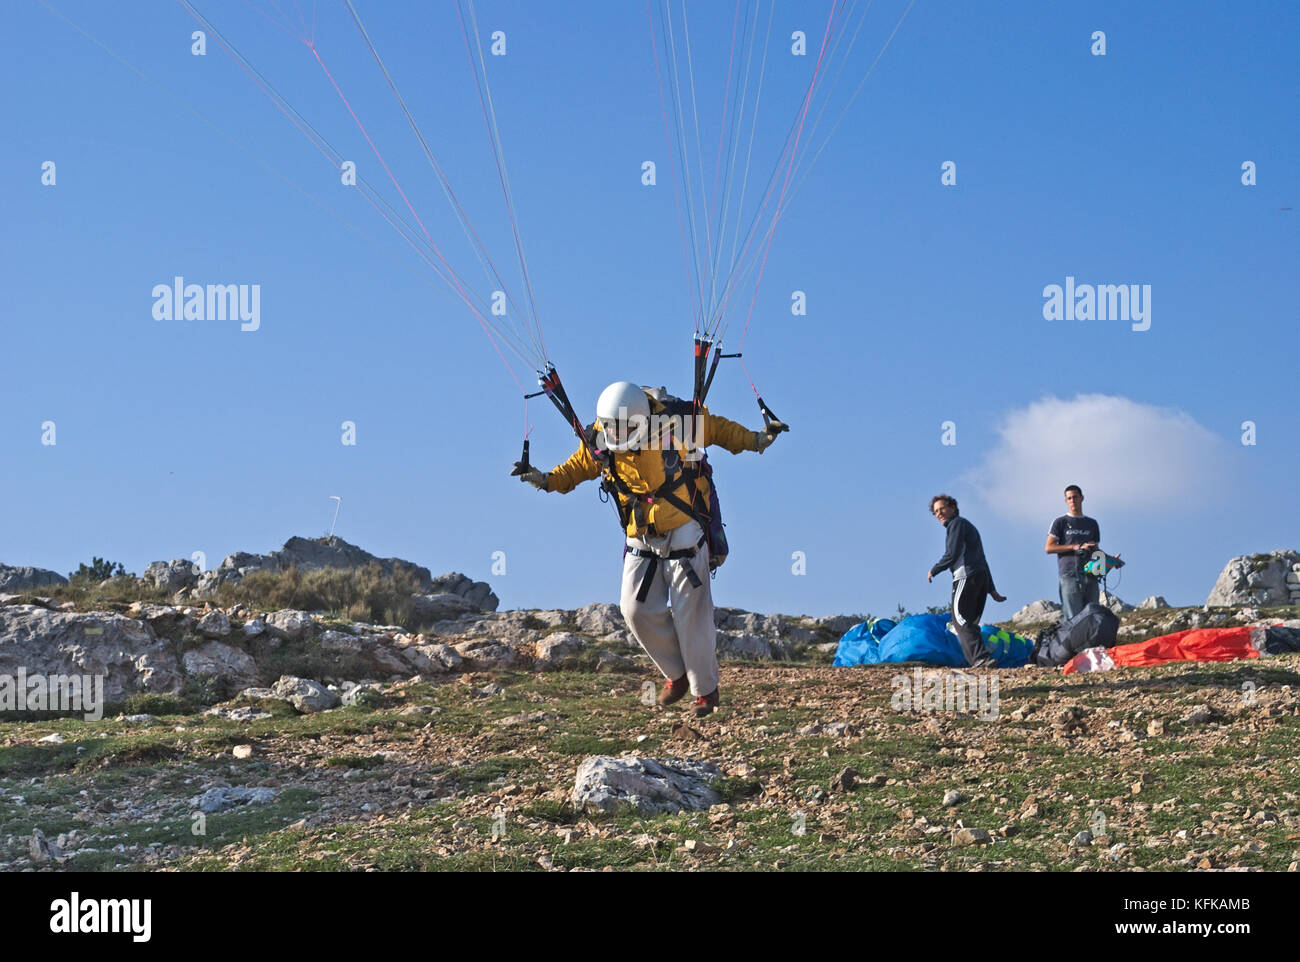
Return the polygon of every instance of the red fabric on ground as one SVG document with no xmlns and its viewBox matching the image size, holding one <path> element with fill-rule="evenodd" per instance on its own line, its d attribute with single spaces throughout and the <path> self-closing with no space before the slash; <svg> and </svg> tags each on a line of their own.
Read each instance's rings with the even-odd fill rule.
<svg viewBox="0 0 1300 962">
<path fill-rule="evenodd" d="M 1258 653 L 1250 644 L 1250 627 L 1191 629 L 1138 642 L 1113 647 L 1107 651 L 1117 667 L 1147 666 L 1182 661 L 1222 661 L 1259 657 Z M 1077 656 L 1065 666 L 1064 673 L 1072 673 L 1078 670 L 1075 663 L 1081 656 Z"/>
</svg>

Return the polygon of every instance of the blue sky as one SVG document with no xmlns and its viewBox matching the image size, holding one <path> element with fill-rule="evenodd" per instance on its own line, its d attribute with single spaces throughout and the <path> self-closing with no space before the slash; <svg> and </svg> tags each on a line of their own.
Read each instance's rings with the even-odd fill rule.
<svg viewBox="0 0 1300 962">
<path fill-rule="evenodd" d="M 942 531 L 925 510 L 929 495 L 947 490 L 981 531 L 998 585 L 1012 599 L 991 617 L 1056 592 L 1054 562 L 1041 548 L 1066 483 L 1081 483 L 1107 549 L 1131 560 L 1115 590 L 1130 602 L 1156 592 L 1179 604 L 1201 603 L 1231 555 L 1300 545 L 1296 512 L 1297 212 L 1300 8 L 1292 4 L 937 3 L 918 0 L 777 227 L 744 350 L 746 366 L 771 407 L 794 428 L 763 455 L 713 455 L 733 554 L 713 586 L 718 604 L 789 613 L 878 612 L 947 602 L 946 576 L 927 586 L 923 572 L 942 552 Z M 540 494 L 507 476 L 525 427 L 520 392 L 468 310 L 210 38 L 206 56 L 191 55 L 192 19 L 177 2 L 50 3 L 153 81 L 148 83 L 35 0 L 12 4 L 0 80 L 11 92 L 1 164 L 6 366 L 0 418 L 0 561 L 69 570 L 99 554 L 139 571 L 153 559 L 274 550 L 289 536 L 323 534 L 342 496 L 337 534 L 372 551 L 491 581 L 505 607 L 569 607 L 618 597 L 621 536 L 592 484 L 564 497 Z M 607 382 L 627 379 L 690 393 L 692 313 L 644 2 L 527 4 L 483 1 L 475 6 L 481 32 L 505 31 L 507 55 L 488 58 L 489 77 L 546 346 L 584 418 Z M 518 292 L 510 231 L 454 5 L 353 2 L 496 264 Z M 415 140 L 342 4 L 329 0 L 315 10 L 315 45 L 452 266 L 486 295 L 486 283 Z M 401 203 L 311 52 L 277 16 L 311 25 L 311 2 L 210 0 L 195 5 L 395 206 Z M 799 106 L 830 3 L 777 3 L 751 177 L 764 181 Z M 179 274 L 191 282 L 260 285 L 261 329 L 247 333 L 230 321 L 154 320 L 152 289 Z M 717 143 L 734 5 L 687 4 L 703 142 Z M 1045 321 L 1043 287 L 1077 283 L 1151 285 L 1151 329 L 1115 320 Z M 833 118 L 903 13 L 906 0 L 877 0 L 834 91 Z M 757 428 L 762 420 L 740 365 L 725 361 L 709 399 L 713 411 Z M 541 398 L 529 406 L 534 462 L 558 464 L 577 442 Z M 806 30 L 814 56 L 792 57 L 789 36 Z M 659 164 L 657 186 L 641 185 L 643 161 Z M 807 316 L 791 315 L 794 290 L 807 293 Z M 1106 56 L 1090 54 L 1093 31 L 1106 32 Z M 956 163 L 956 187 L 940 183 L 943 162 Z M 56 162 L 56 185 L 41 185 L 43 162 Z M 356 423 L 356 445 L 341 444 L 343 421 Z M 956 423 L 956 445 L 941 444 L 943 422 Z M 1255 422 L 1256 444 L 1241 444 L 1243 421 Z M 1242 185 L 1243 162 L 1256 164 L 1256 185 Z"/>
</svg>

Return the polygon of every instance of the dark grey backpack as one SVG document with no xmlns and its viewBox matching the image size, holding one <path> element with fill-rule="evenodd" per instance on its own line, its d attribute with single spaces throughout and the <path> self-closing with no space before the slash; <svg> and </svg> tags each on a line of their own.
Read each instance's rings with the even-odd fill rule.
<svg viewBox="0 0 1300 962">
<path fill-rule="evenodd" d="M 1061 666 L 1088 647 L 1112 647 L 1116 644 L 1119 625 L 1119 617 L 1098 602 L 1090 602 L 1071 619 L 1043 632 L 1036 643 L 1034 659 L 1038 665 L 1048 667 Z"/>
</svg>

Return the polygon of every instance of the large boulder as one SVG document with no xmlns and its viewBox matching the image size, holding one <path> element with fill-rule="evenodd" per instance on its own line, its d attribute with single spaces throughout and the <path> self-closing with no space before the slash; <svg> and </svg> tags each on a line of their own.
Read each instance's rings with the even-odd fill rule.
<svg viewBox="0 0 1300 962">
<path fill-rule="evenodd" d="M 1009 621 L 1014 624 L 1027 624 L 1060 621 L 1061 607 L 1058 603 L 1044 599 L 1028 604 L 1012 615 Z"/>
<path fill-rule="evenodd" d="M 625 630 L 627 626 L 618 605 L 606 603 L 593 603 L 578 609 L 574 614 L 574 621 L 579 631 L 595 637 L 603 637 L 612 633 Z"/>
<path fill-rule="evenodd" d="M 224 638 L 230 636 L 232 629 L 230 619 L 223 611 L 218 609 L 209 612 L 200 619 L 197 626 L 199 632 L 206 637 L 215 638 Z"/>
<path fill-rule="evenodd" d="M 273 696 L 287 701 L 299 712 L 305 714 L 319 712 L 338 707 L 340 703 L 339 696 L 315 681 L 294 676 L 281 676 L 272 688 Z"/>
<path fill-rule="evenodd" d="M 401 656 L 405 659 L 421 674 L 441 674 L 454 671 L 462 667 L 463 659 L 457 651 L 449 646 L 441 643 L 431 643 L 432 644 L 417 645 L 402 649 Z"/>
<path fill-rule="evenodd" d="M 201 646 L 187 651 L 182 655 L 181 662 L 187 674 L 193 676 L 211 676 L 219 679 L 234 691 L 260 683 L 259 672 L 255 660 L 243 650 L 218 641 L 210 641 Z"/>
<path fill-rule="evenodd" d="M 498 610 L 499 600 L 487 583 L 474 581 L 464 574 L 452 572 L 440 576 L 432 581 L 428 592 L 432 594 L 455 594 L 473 606 L 475 610 L 485 612 Z"/>
<path fill-rule="evenodd" d="M 866 620 L 864 616 L 858 615 L 834 615 L 815 618 L 813 622 L 815 627 L 821 629 L 838 638 L 856 625 Z"/>
<path fill-rule="evenodd" d="M 473 603 L 460 595 L 449 592 L 432 593 L 412 596 L 412 621 L 419 625 L 430 625 L 443 621 L 456 619 L 466 614 L 474 614 L 479 612 L 479 608 Z"/>
<path fill-rule="evenodd" d="M 231 582 L 238 582 L 241 576 L 237 572 L 219 568 L 203 572 L 199 575 L 191 589 L 191 597 L 198 599 L 212 599 L 217 597 L 221 585 Z"/>
<path fill-rule="evenodd" d="M 1129 605 L 1116 596 L 1104 590 L 1099 593 L 1099 602 L 1105 607 L 1117 615 L 1133 610 L 1133 606 Z"/>
<path fill-rule="evenodd" d="M 729 656 L 756 659 L 770 659 L 773 654 L 772 645 L 761 635 L 745 632 L 737 633 L 718 631 L 716 635 L 716 649 L 719 656 Z"/>
<path fill-rule="evenodd" d="M 53 611 L 33 605 L 0 606 L 0 674 L 16 675 L 21 668 L 29 675 L 101 675 L 104 679 L 103 698 L 108 705 L 118 704 L 127 697 L 140 692 L 175 693 L 182 688 L 180 666 L 169 642 L 159 640 L 146 623 L 117 614 L 101 612 L 83 613 Z"/>
<path fill-rule="evenodd" d="M 44 586 L 67 585 L 68 579 L 54 571 L 28 566 L 12 566 L 0 564 L 0 592 L 15 592 Z"/>
<path fill-rule="evenodd" d="M 1206 601 L 1206 606 L 1237 606 L 1246 605 L 1269 606 L 1287 605 L 1293 603 L 1287 577 L 1296 572 L 1296 566 L 1300 564 L 1300 553 L 1292 550 L 1281 550 L 1268 553 L 1237 557 L 1230 560 L 1219 576 Z M 1291 584 L 1300 584 L 1300 575 Z"/>
<path fill-rule="evenodd" d="M 736 612 L 728 617 L 724 625 L 720 625 L 728 630 L 742 635 L 746 634 L 779 636 L 785 625 L 785 619 L 780 615 L 766 615 L 750 612 Z"/>
<path fill-rule="evenodd" d="M 191 630 L 195 627 L 194 618 L 175 607 L 168 605 L 161 605 L 138 601 L 131 604 L 128 610 L 129 615 L 148 624 L 157 636 L 163 637 Z"/>
<path fill-rule="evenodd" d="M 142 580 L 170 594 L 195 585 L 199 578 L 200 573 L 193 561 L 186 559 L 178 559 L 170 561 L 156 561 L 149 564 L 145 569 L 141 577 Z"/>
<path fill-rule="evenodd" d="M 537 667 L 544 669 L 557 667 L 569 661 L 587 645 L 581 636 L 570 632 L 555 632 L 536 642 L 536 657 Z"/>
<path fill-rule="evenodd" d="M 574 806 L 581 811 L 612 812 L 623 806 L 631 806 L 644 815 L 706 809 L 720 802 L 720 796 L 709 784 L 721 774 L 715 765 L 694 760 L 593 756 L 584 760 L 579 767 L 571 799 Z"/>
<path fill-rule="evenodd" d="M 511 667 L 518 659 L 518 654 L 514 648 L 498 640 L 486 639 L 478 639 L 465 642 L 455 646 L 455 651 L 476 670 L 489 670 Z"/>
<path fill-rule="evenodd" d="M 311 632 L 314 622 L 312 616 L 306 612 L 289 609 L 283 609 L 272 613 L 266 617 L 267 630 L 274 636 L 293 641 L 299 640 Z"/>
<path fill-rule="evenodd" d="M 300 572 L 328 568 L 351 569 L 362 568 L 375 563 L 386 577 L 400 570 L 410 574 L 418 591 L 427 592 L 435 590 L 429 570 L 398 558 L 380 558 L 339 538 L 314 538 L 291 537 L 279 551 L 267 554 L 233 553 L 224 559 L 219 570 L 229 572 L 234 581 L 254 571 L 283 571 L 295 566 Z"/>
<path fill-rule="evenodd" d="M 215 813 L 250 804 L 269 804 L 277 793 L 275 789 L 264 787 L 234 786 L 236 787 L 223 786 L 209 789 L 202 794 L 191 799 L 190 804 L 205 813 Z"/>
</svg>

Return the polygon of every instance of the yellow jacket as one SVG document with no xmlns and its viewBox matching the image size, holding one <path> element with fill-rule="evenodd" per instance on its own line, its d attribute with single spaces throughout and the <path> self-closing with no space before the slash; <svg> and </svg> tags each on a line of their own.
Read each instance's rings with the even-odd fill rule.
<svg viewBox="0 0 1300 962">
<path fill-rule="evenodd" d="M 657 441 L 656 416 L 662 415 L 663 405 L 651 398 L 651 443 L 643 451 L 611 452 L 615 471 L 619 478 L 635 496 L 650 495 L 665 482 L 664 453 Z M 692 447 L 702 449 L 709 445 L 718 445 L 735 454 L 745 451 L 756 451 L 755 432 L 725 418 L 711 414 L 702 406 L 700 416 L 682 430 L 672 430 L 673 445 L 684 458 Z M 638 499 L 639 510 L 630 513 L 627 529 L 628 535 L 664 534 L 693 519 L 663 498 L 647 503 Z M 550 471 L 547 491 L 569 493 L 580 483 L 600 477 L 603 470 L 585 443 L 565 462 Z M 683 480 L 671 493 L 680 501 L 691 503 L 687 480 Z M 700 476 L 697 486 L 707 505 L 709 482 Z M 626 508 L 626 496 L 616 492 L 620 505 Z M 592 425 L 593 430 L 599 430 L 599 422 Z M 688 434 L 689 443 L 682 436 Z"/>
</svg>

